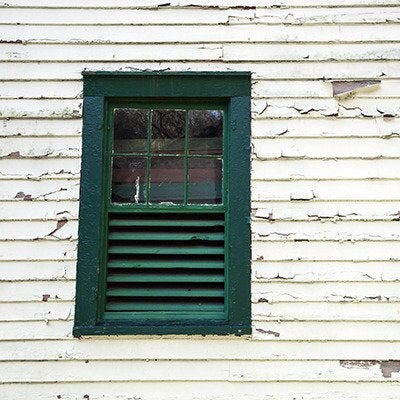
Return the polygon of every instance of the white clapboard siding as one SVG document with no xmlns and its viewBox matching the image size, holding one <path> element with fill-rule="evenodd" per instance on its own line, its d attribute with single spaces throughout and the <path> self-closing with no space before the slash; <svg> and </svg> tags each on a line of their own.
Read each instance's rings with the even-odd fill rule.
<svg viewBox="0 0 400 400">
<path fill-rule="evenodd" d="M 135 3 L 121 9 L 114 9 L 113 13 L 109 13 L 110 3 L 103 9 L 94 1 L 90 3 L 86 3 L 74 8 L 69 5 L 62 9 L 65 16 L 62 22 L 69 24 L 171 24 L 175 25 L 188 24 L 209 24 L 234 23 L 296 24 L 321 24 L 374 23 L 397 22 L 400 18 L 400 13 L 396 7 L 339 8 L 339 10 L 324 1 L 320 4 L 331 7 L 317 7 L 307 9 L 303 7 L 287 9 L 286 7 L 271 9 L 272 4 L 277 6 L 276 2 L 271 1 L 269 6 L 264 2 L 255 2 L 253 6 L 248 3 L 227 1 L 224 5 L 219 2 L 212 2 L 213 7 L 206 13 L 199 7 L 192 7 L 184 8 L 185 2 L 174 3 L 183 6 L 174 8 L 168 7 L 156 7 L 159 3 L 142 5 Z M 39 8 L 3 8 L 0 23 L 32 23 L 36 24 L 59 23 L 56 6 L 61 7 L 67 6 L 53 3 L 53 9 Z M 396 1 L 386 2 L 382 0 L 375 2 L 364 0 L 364 4 L 368 6 L 374 5 L 395 6 L 399 5 Z M 311 6 L 309 2 L 305 1 L 290 5 L 293 7 L 306 5 Z M 362 2 L 350 2 L 339 5 L 362 5 Z M 136 9 L 143 6 L 153 7 L 155 10 Z M 235 7 L 235 3 L 240 3 L 239 7 L 229 10 L 229 6 Z M 90 7 L 90 12 L 80 12 L 86 7 Z M 194 4 L 189 1 L 185 5 Z M 202 2 L 196 2 L 199 6 Z"/>
<path fill-rule="evenodd" d="M 361 262 L 345 261 L 259 261 L 253 262 L 252 270 L 253 280 L 257 282 L 282 281 L 290 280 L 292 282 L 363 282 L 398 281 L 400 278 L 400 262 L 391 260 L 374 262 L 366 260 Z"/>
<path fill-rule="evenodd" d="M 177 60 L 215 60 L 222 59 L 223 52 L 221 44 L 184 44 L 177 46 L 170 44 L 156 44 L 151 47 L 145 44 L 136 44 L 132 45 L 122 44 L 109 44 L 93 45 L 85 44 L 67 45 L 54 44 L 50 45 L 40 44 L 5 44 L 0 49 L 0 61 L 20 60 L 29 61 L 61 61 L 66 58 L 77 61 L 97 61 L 101 60 L 110 61 L 118 60 L 125 61 L 140 61 L 174 59 Z M 380 51 L 384 51 L 385 46 Z M 388 47 L 393 45 L 384 45 Z"/>
<path fill-rule="evenodd" d="M 365 180 L 345 180 L 332 182 L 328 180 L 320 181 L 300 181 L 299 180 L 286 182 L 278 181 L 253 181 L 252 188 L 252 197 L 254 201 L 272 201 L 302 200 L 302 201 L 315 199 L 335 201 L 340 200 L 393 200 L 400 201 L 400 188 L 391 180 L 377 180 L 372 182 Z"/>
<path fill-rule="evenodd" d="M 40 43 L 120 43 L 173 43 L 180 41 L 191 43 L 219 43 L 242 42 L 255 43 L 259 42 L 304 43 L 338 42 L 343 43 L 392 42 L 398 30 L 398 25 L 394 24 L 378 25 L 349 25 L 345 26 L 333 25 L 328 26 L 318 25 L 303 26 L 299 25 L 278 25 L 272 26 L 267 29 L 262 24 L 244 25 L 222 25 L 214 26 L 207 30 L 193 30 L 193 25 L 165 26 L 152 25 L 148 26 L 129 25 L 121 26 L 117 31 L 113 25 L 108 26 L 100 25 L 72 26 L 40 25 L 35 26 L 29 25 L 2 25 L 3 38 L 9 42 Z M 400 22 L 400 12 L 397 18 Z"/>
<path fill-rule="evenodd" d="M 255 302 L 253 305 L 253 311 L 254 319 L 277 321 L 333 321 L 337 320 L 346 321 L 385 321 L 400 322 L 399 302 L 395 302 L 388 304 L 385 302 L 380 303 L 366 302 L 362 303 L 350 302 L 328 302 L 312 302 L 302 303 L 300 307 L 293 307 L 293 302 L 280 302 L 268 303 L 264 301 L 262 302 Z"/>
<path fill-rule="evenodd" d="M 292 361 L 233 361 L 227 360 L 185 361 L 187 368 L 182 369 L 181 363 L 176 361 L 164 361 L 160 360 L 136 361 L 132 360 L 114 361 L 115 368 L 111 370 L 106 367 L 108 361 L 98 361 L 71 360 L 67 361 L 49 361 L 45 363 L 40 363 L 41 368 L 38 368 L 39 362 L 31 361 L 24 361 L 24 370 L 20 369 L 18 363 L 4 362 L 2 364 L 6 372 L 3 376 L 3 382 L 33 382 L 57 382 L 62 379 L 67 382 L 120 381 L 155 381 L 159 380 L 170 381 L 218 381 L 241 382 L 279 382 L 299 380 L 329 382 L 335 378 L 343 382 L 361 381 L 380 382 L 392 380 L 396 382 L 397 376 L 387 379 L 382 376 L 380 364 L 376 363 L 366 364 L 364 368 L 346 368 L 344 363 L 336 360 L 330 361 L 308 361 L 308 370 L 303 370 L 304 362 L 296 360 Z"/>
<path fill-rule="evenodd" d="M 0 201 L 3 200 L 29 201 L 34 200 L 75 200 L 79 198 L 79 180 L 75 179 L 60 179 L 56 180 L 46 180 L 48 181 L 40 180 L 22 180 L 15 181 L 15 184 L 0 185 Z"/>
<path fill-rule="evenodd" d="M 207 25 L 215 25 L 228 23 L 230 17 L 250 17 L 255 15 L 254 10 L 238 9 L 231 9 L 227 8 L 223 10 L 211 9 L 210 12 L 204 12 L 201 8 L 195 7 L 186 9 L 182 7 L 174 8 L 165 7 L 157 10 L 154 3 L 153 6 L 154 10 L 138 9 L 130 2 L 130 8 L 124 9 L 117 7 L 110 12 L 110 2 L 106 9 L 102 9 L 93 1 L 90 9 L 86 11 L 81 8 L 62 8 L 62 14 L 63 18 L 60 20 L 60 10 L 56 9 L 44 9 L 40 7 L 36 8 L 32 7 L 22 9 L 16 8 L 3 8 L 1 11 L 0 23 L 14 24 L 19 23 L 41 24 L 62 23 L 70 25 L 93 24 L 112 24 L 116 25 L 129 24 L 140 24 L 144 25 L 155 24 L 159 24 L 180 25 L 184 24 Z"/>
<path fill-rule="evenodd" d="M 79 80 L 74 81 L 68 80 L 62 80 L 48 81 L 44 80 L 34 81 L 21 81 L 5 80 L 0 83 L 0 98 L 82 98 L 82 82 Z M 313 81 L 293 80 L 289 82 L 281 80 L 273 81 L 265 79 L 261 79 L 254 82 L 253 87 L 253 98 L 327 98 L 332 97 L 332 85 L 331 81 L 317 80 Z M 357 98 L 397 98 L 400 90 L 400 80 L 378 80 L 375 86 L 362 88 L 357 91 Z"/>
<path fill-rule="evenodd" d="M 400 118 L 394 118 L 371 117 L 365 118 L 339 118 L 333 117 L 307 118 L 300 118 L 294 119 L 290 118 L 284 119 L 275 119 L 271 118 L 265 119 L 254 119 L 252 122 L 252 131 L 253 137 L 269 137 L 274 138 L 280 136 L 293 138 L 298 137 L 304 138 L 309 137 L 379 137 L 389 139 L 400 134 Z"/>
<path fill-rule="evenodd" d="M 399 79 L 400 75 L 397 61 L 391 60 L 385 61 L 379 60 L 369 61 L 359 60 L 355 63 L 341 59 L 339 63 L 334 61 L 319 62 L 305 59 L 294 62 L 261 62 L 257 61 L 236 63 L 232 62 L 213 61 L 209 60 L 205 61 L 190 62 L 190 66 L 186 61 L 174 60 L 170 62 L 161 61 L 155 62 L 135 62 L 133 67 L 130 61 L 109 62 L 103 63 L 99 61 L 95 62 L 91 61 L 62 63 L 58 61 L 27 61 L 19 62 L 15 60 L 11 62 L 1 62 L 0 78 L 8 80 L 33 79 L 54 79 L 71 80 L 81 79 L 83 70 L 123 71 L 162 70 L 168 69 L 180 71 L 184 70 L 197 71 L 228 71 L 232 70 L 243 71 L 251 71 L 253 78 L 258 79 L 280 80 L 285 79 L 289 80 L 298 79 L 312 80 L 319 79 L 323 80 L 332 79 Z"/>
<path fill-rule="evenodd" d="M 379 321 L 379 323 L 373 322 L 358 321 L 354 322 L 348 321 L 255 321 L 253 327 L 255 337 L 264 340 L 314 340 L 319 341 L 334 340 L 357 341 L 377 341 L 381 340 L 394 341 L 399 341 L 398 330 L 399 321 L 387 322 Z"/>
<path fill-rule="evenodd" d="M 278 3 L 274 0 L 265 0 L 261 2 L 257 0 L 248 1 L 245 6 L 242 0 L 196 0 L 194 3 L 193 0 L 175 0 L 168 3 L 160 3 L 159 0 L 137 0 L 134 4 L 129 0 L 118 0 L 118 8 L 129 9 L 140 9 L 144 8 L 157 9 L 172 8 L 177 9 L 181 7 L 202 7 L 206 9 L 211 8 L 223 9 L 232 7 L 242 9 L 261 7 L 272 8 L 300 7 L 319 8 L 327 6 L 326 1 L 322 0 L 310 3 L 308 0 L 286 0 L 285 3 Z M 110 5 L 108 0 L 76 0 L 72 1 L 64 0 L 60 1 L 50 0 L 41 0 L 39 8 L 89 8 L 100 9 L 105 8 L 107 9 L 114 8 Z M 396 0 L 335 0 L 329 2 L 329 7 L 345 7 L 349 6 L 360 7 L 362 6 L 371 7 L 380 5 L 385 6 L 395 6 L 399 4 Z M 30 0 L 13 0 L 0 4 L 5 7 L 33 8 L 38 5 Z"/>
<path fill-rule="evenodd" d="M 60 260 L 54 261 L 28 261 L 23 260 L 19 261 L 0 261 L 0 281 L 6 281 L 10 282 L 15 281 L 23 281 L 68 280 L 75 279 L 76 273 L 76 262 L 70 260 L 64 261 Z"/>
<path fill-rule="evenodd" d="M 41 260 L 45 261 L 50 260 L 67 260 L 71 261 L 76 259 L 76 249 L 77 245 L 76 241 L 68 240 L 40 240 L 36 241 L 0 241 L 0 261 L 19 261 L 27 260 L 39 261 Z"/>
<path fill-rule="evenodd" d="M 380 261 L 400 260 L 397 241 L 377 241 L 373 242 L 363 241 L 359 241 L 353 242 L 349 240 L 342 242 L 310 241 L 293 241 L 283 242 L 279 241 L 271 242 L 253 241 L 252 251 L 253 253 L 253 260 L 258 261 L 264 260 L 277 261 L 281 260 L 284 261 L 290 260 L 321 261 Z"/>
<path fill-rule="evenodd" d="M 80 158 L 72 158 L 70 153 L 62 158 L 52 156 L 56 153 L 52 152 L 51 154 L 47 153 L 48 149 L 40 149 L 41 151 L 45 150 L 44 154 L 48 154 L 38 162 L 29 152 L 27 155 L 22 155 L 19 149 L 17 157 L 13 157 L 11 156 L 0 158 L 0 180 L 23 179 L 56 179 L 75 178 L 79 176 L 80 172 Z M 34 149 L 31 148 L 27 151 L 33 151 L 37 152 L 38 148 Z M 35 141 L 40 142 L 35 137 Z M 8 139 L 7 142 L 12 140 Z"/>
<path fill-rule="evenodd" d="M 328 46 L 321 44 L 288 44 L 282 43 L 274 44 L 183 44 L 179 46 L 168 44 L 155 44 L 150 47 L 144 44 L 71 44 L 67 45 L 53 44 L 49 45 L 43 44 L 4 44 L 0 49 L 0 61 L 61 61 L 66 58 L 75 61 L 113 61 L 117 60 L 124 61 L 163 61 L 167 59 L 191 61 L 199 60 L 249 61 L 294 61 L 298 59 L 314 61 L 318 60 L 323 61 L 336 60 L 340 61 L 351 60 L 397 60 L 400 56 L 400 51 L 396 43 L 372 43 L 366 48 L 357 44 L 332 44 Z"/>
<path fill-rule="evenodd" d="M 82 100 L 69 99 L 33 100 L 12 100 L 0 99 L 0 116 L 3 118 L 76 118 L 81 117 Z"/>
<path fill-rule="evenodd" d="M 328 80 L 302 81 L 304 80 L 282 81 L 278 80 L 276 81 L 264 80 L 259 79 L 253 85 L 253 98 L 331 98 L 333 94 L 332 86 L 332 82 Z M 381 98 L 397 98 L 400 90 L 400 82 L 397 80 L 376 80 L 375 85 L 365 87 L 357 90 L 356 98 L 370 98 L 374 99 Z"/>
<path fill-rule="evenodd" d="M 331 159 L 352 158 L 359 159 L 368 158 L 398 158 L 400 154 L 400 138 L 395 138 L 391 140 L 370 138 L 325 138 L 297 139 L 281 137 L 273 139 L 253 139 L 254 152 L 254 156 L 259 159 L 293 158 Z"/>
<path fill-rule="evenodd" d="M 260 160 L 257 158 L 252 160 L 252 178 L 258 180 L 264 179 L 268 180 L 327 179 L 386 179 L 384 178 L 396 179 L 400 178 L 400 171 L 397 169 L 399 161 L 395 158 L 366 159 L 363 153 L 363 159 L 339 159 L 339 157 L 334 159 L 304 159 L 299 155 L 297 160 L 290 157 L 286 160 Z M 294 145 L 292 149 L 295 154 L 295 150 L 302 151 Z M 337 148 L 335 151 L 337 155 L 342 155 Z M 0 160 L 0 171 L 4 171 L 1 166 L 2 164 Z M 366 147 L 369 153 L 371 147 Z M 312 154 L 309 154 L 305 157 L 309 158 Z M 397 144 L 396 140 L 391 143 Z M 329 150 L 325 147 L 323 151 Z M 318 158 L 322 155 L 319 152 Z M 267 143 L 271 144 L 271 140 Z"/>
<path fill-rule="evenodd" d="M 201 338 L 192 336 L 181 338 L 168 338 L 168 346 L 164 345 L 163 339 L 158 337 L 150 338 L 139 338 L 129 337 L 129 339 L 113 338 L 112 346 L 107 346 L 107 340 L 94 338 L 89 339 L 73 340 L 10 341 L 0 343 L 0 360 L 4 361 L 21 360 L 61 360 L 65 359 L 86 360 L 155 360 L 216 360 L 220 359 L 239 360 L 320 360 L 322 355 L 327 360 L 343 360 L 347 359 L 372 360 L 377 358 L 388 359 L 400 357 L 400 342 L 392 342 L 390 348 L 383 342 L 376 341 L 372 344 L 364 342 L 327 342 L 323 343 L 302 341 L 297 342 L 262 340 L 252 341 L 240 338 L 230 337 L 223 337 Z M 126 345 L 128 340 L 130 346 Z"/>
<path fill-rule="evenodd" d="M 83 382 L 77 382 L 60 384 L 60 382 L 55 383 L 27 384 L 6 384 L 2 385 L 2 391 L 9 399 L 30 397 L 30 400 L 54 400 L 54 392 L 63 399 L 72 400 L 82 397 L 89 392 L 91 400 L 98 400 L 120 398 L 131 398 L 133 393 L 149 400 L 159 400 L 162 396 L 163 400 L 186 400 L 191 391 L 195 392 L 197 400 L 226 400 L 235 399 L 258 400 L 268 393 L 269 400 L 293 400 L 296 396 L 306 400 L 335 400 L 339 398 L 349 400 L 374 400 L 378 397 L 383 397 L 387 400 L 398 400 L 398 394 L 399 386 L 393 382 L 373 382 L 360 384 L 353 382 L 339 382 L 335 384 L 323 382 L 243 382 L 192 382 L 144 382 L 131 381 L 127 382 L 97 382 L 93 383 Z M 360 368 L 356 364 L 355 368 Z"/>
<path fill-rule="evenodd" d="M 1 128 L 0 133 L 0 137 L 25 136 L 69 136 L 80 135 L 82 131 L 82 123 L 80 119 L 25 119 L 22 116 L 21 119 L 0 119 Z M 25 81 L 21 83 L 24 85 Z"/>
<path fill-rule="evenodd" d="M 77 199 L 73 201 L 69 200 L 61 201 L 57 200 L 53 201 L 49 200 L 45 200 L 17 201 L 14 198 L 7 201 L 0 201 L 0 221 L 35 220 L 43 220 L 48 221 L 61 220 L 65 219 L 70 220 L 78 218 L 78 210 L 79 204 Z"/>
<path fill-rule="evenodd" d="M 352 221 L 342 221 L 338 222 L 328 221 L 311 221 L 306 223 L 302 221 L 296 222 L 290 221 L 268 222 L 257 220 L 252 223 L 252 229 L 254 237 L 261 241 L 290 240 L 324 240 L 329 241 L 352 240 L 369 241 L 400 240 L 400 224 L 395 224 L 391 221 L 368 222 Z"/>
<path fill-rule="evenodd" d="M 10 137 L 0 138 L 0 157 L 7 156 L 11 158 L 26 157 L 79 157 L 81 153 L 81 138 L 77 136 L 65 138 L 66 137 L 38 137 L 33 140 L 31 138 L 22 136 L 20 137 L 16 137 L 8 138 Z"/>
<path fill-rule="evenodd" d="M 347 23 L 375 23 L 398 22 L 400 17 L 399 12 L 397 8 L 376 8 L 372 7 L 366 8 L 355 7 L 351 8 L 346 8 L 342 7 L 338 9 L 334 7 L 319 7 L 317 8 L 298 8 L 270 10 L 260 8 L 256 9 L 253 21 L 257 23 L 268 24 L 278 23 L 291 24 L 340 24 L 341 27 L 345 28 Z M 242 19 L 236 22 L 247 23 Z M 331 6 L 331 1 L 327 5 L 326 1 L 324 5 Z M 234 23 L 235 19 L 231 18 L 231 22 Z"/>
<path fill-rule="evenodd" d="M 351 400 L 357 400 L 360 396 L 366 400 L 373 400 L 380 396 L 384 396 L 386 400 L 397 400 L 398 385 L 388 382 L 372 382 L 361 385 L 357 383 L 343 382 L 334 385 L 323 382 L 243 382 L 239 384 L 235 382 L 160 382 L 156 384 L 152 382 L 127 382 L 65 383 L 60 388 L 60 382 L 45 384 L 6 384 L 2 386 L 4 394 L 9 398 L 23 398 L 30 394 L 32 400 L 47 400 L 54 399 L 53 393 L 58 393 L 64 400 L 75 400 L 90 391 L 92 400 L 111 399 L 116 397 L 127 398 L 133 393 L 150 400 L 157 400 L 161 397 L 166 400 L 186 400 L 188 392 L 193 391 L 198 394 L 196 399 L 203 400 L 228 400 L 233 398 L 238 399 L 258 400 L 268 392 L 269 400 L 292 400 L 298 395 L 304 400 L 318 400 L 322 398 L 329 400 L 335 400 L 339 398 Z M 367 394 L 359 387 L 367 388 Z"/>
<path fill-rule="evenodd" d="M 28 221 L 30 220 L 0 222 L 1 227 L 0 236 L 0 240 L 31 240 L 44 239 L 48 240 L 67 239 L 77 239 L 78 222 L 76 220 L 72 221 L 69 221 L 62 216 L 59 220 L 49 221 Z"/>
<path fill-rule="evenodd" d="M 32 321 L 0 322 L 0 340 L 15 341 L 23 340 L 64 339 L 72 337 L 73 320 L 63 321 L 65 320 L 49 321 L 44 319 L 41 321 Z"/>
<path fill-rule="evenodd" d="M 74 303 L 71 301 L 62 301 L 58 300 L 54 301 L 48 300 L 47 301 L 35 302 L 10 302 L 0 303 L 0 321 L 4 322 L 7 321 L 43 321 L 66 320 L 73 319 Z M 9 311 L 11 307 L 13 311 L 11 315 Z"/>
<path fill-rule="evenodd" d="M 254 209 L 253 213 L 256 218 L 267 220 L 291 220 L 296 221 L 301 220 L 306 221 L 331 219 L 333 221 L 348 220 L 357 221 L 361 220 L 370 221 L 378 221 L 383 220 L 398 221 L 399 215 L 400 201 L 385 201 L 381 200 L 375 201 L 352 201 L 348 200 L 340 201 L 320 201 L 315 199 L 311 202 L 298 200 L 300 201 L 291 201 L 273 202 L 269 201 L 263 202 L 254 202 Z"/>
<path fill-rule="evenodd" d="M 352 98 L 339 100 L 330 98 L 324 99 L 319 98 L 315 99 L 269 99 L 268 100 L 258 99 L 253 101 L 253 110 L 255 118 L 266 118 L 311 117 L 331 116 L 344 117 L 358 117 L 362 118 L 367 117 L 377 117 L 381 116 L 392 117 L 398 117 L 400 114 L 400 107 L 392 101 L 394 99 L 356 99 Z"/>
<path fill-rule="evenodd" d="M 381 301 L 386 302 L 391 301 L 400 302 L 400 296 L 396 282 L 375 282 L 371 281 L 361 282 L 310 282 L 306 283 L 300 282 L 292 282 L 290 279 L 285 281 L 253 282 L 252 287 L 252 296 L 254 301 L 263 302 L 289 301 L 298 302 L 359 301 Z"/>
<path fill-rule="evenodd" d="M 31 282 L 27 281 L 23 282 L 0 282 L 0 302 L 5 302 L 7 303 L 13 301 L 19 302 L 34 301 L 44 301 L 48 296 L 48 300 L 71 300 L 74 298 L 75 290 L 75 285 L 74 281 L 63 280 L 53 281 L 39 281 Z M 44 295 L 45 299 L 42 299 Z"/>
<path fill-rule="evenodd" d="M 12 0 L 0 2 L 0 240 L 0 397 L 9 400 L 130 400 L 377 400 L 398 400 L 400 387 L 400 251 L 400 194 L 399 183 L 400 89 L 399 46 L 400 2 L 396 0 L 248 0 L 174 0 L 167 2 L 152 0 Z M 251 284 L 252 334 L 244 336 L 112 336 L 73 338 L 78 233 L 83 93 L 82 71 L 124 71 L 163 70 L 176 71 L 248 71 L 252 72 L 251 211 L 252 249 Z M 366 81 L 367 87 L 333 97 L 334 81 Z"/>
<path fill-rule="evenodd" d="M 335 43 L 328 46 L 320 44 L 315 44 L 311 45 L 307 44 L 249 44 L 244 45 L 238 44 L 229 44 L 223 45 L 223 59 L 227 61 L 287 61 L 300 59 L 307 60 L 318 60 L 322 61 L 337 60 L 395 60 L 399 58 L 400 54 L 400 50 L 396 43 L 378 44 L 374 43 L 368 45 L 368 47 L 355 44 L 339 44 Z M 30 52 L 21 52 L 14 56 L 3 55 L 0 51 L 0 58 L 5 60 L 14 58 L 29 59 L 34 59 Z"/>
<path fill-rule="evenodd" d="M 60 80 L 58 81 L 22 81 L 24 82 L 6 81 L 0 82 L 0 98 L 53 98 L 57 99 L 64 98 L 81 98 L 83 89 L 81 81 L 64 81 Z"/>
</svg>

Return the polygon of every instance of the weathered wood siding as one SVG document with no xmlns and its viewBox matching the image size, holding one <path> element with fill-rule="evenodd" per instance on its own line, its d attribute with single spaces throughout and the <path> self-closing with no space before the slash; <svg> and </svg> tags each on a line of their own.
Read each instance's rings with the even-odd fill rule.
<svg viewBox="0 0 400 400">
<path fill-rule="evenodd" d="M 367 400 L 400 398 L 400 74 L 400 0 L 179 0 L 167 2 L 148 0 L 6 0 L 0 7 L 0 116 L 1 120 L 0 171 L 0 382 L 0 398 L 7 400 L 101 399 L 146 400 Z M 85 69 L 104 70 L 249 70 L 253 72 L 253 155 L 252 159 L 253 251 L 253 337 L 126 337 L 73 339 L 71 332 L 73 326 L 81 137 L 82 93 L 81 71 Z M 381 80 L 349 96 L 333 96 L 332 81 Z"/>
</svg>

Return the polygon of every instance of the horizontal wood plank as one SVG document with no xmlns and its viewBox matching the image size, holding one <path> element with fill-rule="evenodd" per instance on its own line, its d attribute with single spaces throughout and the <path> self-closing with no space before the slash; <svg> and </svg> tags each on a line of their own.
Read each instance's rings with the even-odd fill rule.
<svg viewBox="0 0 400 400">
<path fill-rule="evenodd" d="M 285 25 L 271 25 L 271 17 L 268 22 L 268 30 L 262 23 L 263 18 L 255 19 L 256 23 L 230 25 L 226 24 L 213 26 L 212 29 L 192 29 L 199 25 L 190 25 L 190 19 L 188 25 L 179 24 L 166 26 L 161 25 L 168 17 L 168 13 L 161 13 L 159 21 L 150 25 L 136 25 L 132 22 L 128 25 L 123 26 L 107 25 L 65 25 L 60 26 L 52 25 L 3 25 L 2 29 L 4 40 L 17 43 L 21 41 L 25 43 L 63 43 L 67 44 L 76 43 L 88 43 L 92 44 L 111 43 L 119 44 L 124 43 L 136 44 L 141 43 L 233 43 L 237 42 L 258 43 L 328 43 L 332 42 L 349 43 L 364 43 L 391 42 L 395 41 L 398 25 L 394 24 L 370 25 L 331 25 L 327 26 L 319 25 L 287 25 L 291 18 L 286 18 Z M 400 23 L 400 12 L 387 15 Z M 134 15 L 133 22 L 141 11 L 137 11 Z M 179 12 L 175 11 L 175 16 L 179 19 Z M 360 19 L 358 14 L 352 21 Z M 373 13 L 368 14 L 372 21 Z M 277 16 L 276 21 L 283 23 Z M 143 20 L 136 23 L 143 24 Z M 242 18 L 239 22 L 243 22 Z"/>
<path fill-rule="evenodd" d="M 150 400 L 157 400 L 162 396 L 167 400 L 186 400 L 189 391 L 203 394 L 205 399 L 213 396 L 215 400 L 239 400 L 246 396 L 248 400 L 257 400 L 267 392 L 271 400 L 291 400 L 297 396 L 302 396 L 304 400 L 317 400 L 321 398 L 328 400 L 336 400 L 340 398 L 351 400 L 356 400 L 360 397 L 364 400 L 374 400 L 380 396 L 385 396 L 385 400 L 398 400 L 398 386 L 392 382 L 373 382 L 360 384 L 353 382 L 340 382 L 336 383 L 316 382 L 243 382 L 239 385 L 235 382 L 133 382 L 129 382 L 96 382 L 92 383 L 84 382 L 63 383 L 21 384 L 3 384 L 2 389 L 8 399 L 13 400 L 30 396 L 30 400 L 52 400 L 54 396 L 53 392 L 59 393 L 65 400 L 74 400 L 84 393 L 90 392 L 93 400 L 99 400 L 107 396 L 112 398 L 113 396 L 128 397 L 134 392 Z"/>
</svg>

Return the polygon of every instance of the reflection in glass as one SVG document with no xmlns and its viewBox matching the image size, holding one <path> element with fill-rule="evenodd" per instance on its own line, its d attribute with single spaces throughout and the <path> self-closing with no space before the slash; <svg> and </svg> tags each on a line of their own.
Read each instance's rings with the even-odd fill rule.
<svg viewBox="0 0 400 400">
<path fill-rule="evenodd" d="M 147 132 L 148 126 L 149 110 L 145 110 L 128 108 L 120 108 L 114 110 L 114 152 L 125 153 L 141 153 L 146 152 L 147 142 Z"/>
<path fill-rule="evenodd" d="M 182 154 L 184 150 L 185 140 L 185 111 L 181 110 L 168 110 L 160 109 L 152 111 L 151 152 L 158 154 Z"/>
<path fill-rule="evenodd" d="M 194 154 L 222 154 L 223 119 L 223 111 L 219 110 L 191 110 L 189 113 L 189 153 Z"/>
<path fill-rule="evenodd" d="M 151 159 L 150 182 L 150 203 L 170 203 L 179 204 L 183 203 L 184 197 L 184 159 L 180 157 L 155 157 Z"/>
<path fill-rule="evenodd" d="M 112 202 L 117 203 L 146 203 L 146 169 L 147 159 L 142 157 L 124 156 L 114 156 L 112 163 Z"/>
<path fill-rule="evenodd" d="M 222 159 L 198 158 L 193 158 L 188 160 L 188 204 L 222 204 Z"/>
</svg>

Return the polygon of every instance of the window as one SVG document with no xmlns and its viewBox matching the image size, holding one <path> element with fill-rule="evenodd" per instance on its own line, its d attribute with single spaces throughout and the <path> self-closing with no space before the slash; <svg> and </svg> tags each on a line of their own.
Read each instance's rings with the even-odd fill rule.
<svg viewBox="0 0 400 400">
<path fill-rule="evenodd" d="M 249 199 L 250 149 L 250 73 L 156 72 L 126 73 L 86 72 L 84 76 L 84 111 L 76 306 L 74 335 L 149 334 L 245 334 L 250 332 L 250 203 Z"/>
</svg>

